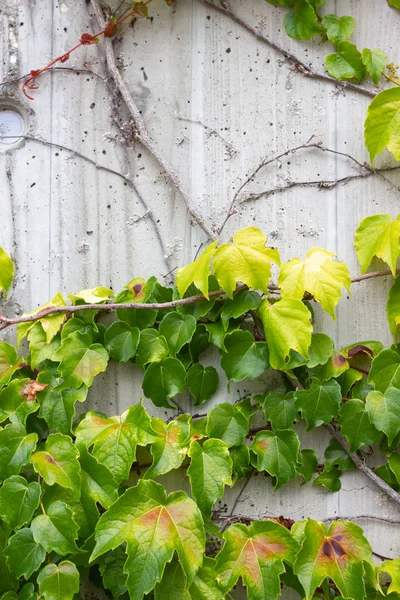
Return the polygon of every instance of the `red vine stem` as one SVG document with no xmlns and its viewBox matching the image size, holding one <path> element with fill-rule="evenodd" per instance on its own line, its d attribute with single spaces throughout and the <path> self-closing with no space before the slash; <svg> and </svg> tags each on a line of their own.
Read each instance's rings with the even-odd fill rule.
<svg viewBox="0 0 400 600">
<path fill-rule="evenodd" d="M 52 68 L 55 64 L 66 62 L 70 57 L 71 53 L 75 51 L 82 46 L 98 43 L 98 37 L 102 35 L 106 37 L 112 37 L 117 33 L 119 25 L 129 18 L 139 14 L 138 9 L 139 4 L 136 4 L 133 9 L 119 19 L 109 21 L 103 29 L 93 35 L 88 33 L 83 33 L 81 36 L 80 41 L 67 51 L 61 55 L 53 59 L 43 68 L 36 70 L 31 70 L 29 76 L 24 82 L 22 86 L 22 90 L 27 99 L 34 100 L 34 98 L 26 91 L 38 89 L 36 82 L 38 76 Z M 151 2 L 153 0 L 148 0 L 145 2 L 140 3 L 140 8 L 142 8 Z"/>
</svg>

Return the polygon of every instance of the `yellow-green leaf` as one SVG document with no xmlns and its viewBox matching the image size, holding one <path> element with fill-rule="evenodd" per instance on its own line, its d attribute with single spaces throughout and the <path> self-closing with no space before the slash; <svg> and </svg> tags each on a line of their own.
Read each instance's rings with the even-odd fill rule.
<svg viewBox="0 0 400 600">
<path fill-rule="evenodd" d="M 99 303 L 104 301 L 115 297 L 115 293 L 110 289 L 102 286 L 98 286 L 98 287 L 90 289 L 86 289 L 81 291 L 74 294 L 70 294 L 69 297 L 72 302 L 76 304 L 76 300 L 82 300 L 86 303 L 90 304 Z"/>
<path fill-rule="evenodd" d="M 249 287 L 267 293 L 271 270 L 271 263 L 280 264 L 279 254 L 277 250 L 265 247 L 267 240 L 266 236 L 256 227 L 248 227 L 237 232 L 233 237 L 233 244 L 222 244 L 216 251 L 213 263 L 215 276 L 229 298 L 233 298 L 233 292 L 238 281 Z"/>
<path fill-rule="evenodd" d="M 278 369 L 282 367 L 291 349 L 296 351 L 304 358 L 308 358 L 308 349 L 311 343 L 312 325 L 310 321 L 311 316 L 307 307 L 298 299 L 285 297 L 272 304 L 265 300 L 258 310 L 262 320 L 270 354 L 270 364 L 274 369 Z"/>
<path fill-rule="evenodd" d="M 208 280 L 211 269 L 211 262 L 216 250 L 217 241 L 214 241 L 203 251 L 197 260 L 183 268 L 177 269 L 176 278 L 176 283 L 180 296 L 183 297 L 189 286 L 193 283 L 202 293 L 207 299 L 209 298 L 208 293 Z"/>
<path fill-rule="evenodd" d="M 5 298 L 6 298 L 14 277 L 14 265 L 12 260 L 10 256 L 0 246 L 0 292 L 2 292 Z"/>
<path fill-rule="evenodd" d="M 379 214 L 367 217 L 361 222 L 356 232 L 355 241 L 357 256 L 362 269 L 362 273 L 365 273 L 374 256 L 376 256 L 388 264 L 393 274 L 396 272 L 396 265 L 399 254 L 400 222 L 400 215 L 394 220 L 387 214 Z"/>
<path fill-rule="evenodd" d="M 331 316 L 335 319 L 335 308 L 341 296 L 341 288 L 344 287 L 350 292 L 351 278 L 347 267 L 345 263 L 332 259 L 336 255 L 320 248 L 314 247 L 307 253 L 305 261 L 295 258 L 286 263 L 282 263 L 279 278 L 279 285 L 281 289 L 281 295 L 302 300 L 305 291 L 311 293 L 314 297 Z"/>
<path fill-rule="evenodd" d="M 17 326 L 17 334 L 18 346 L 22 340 L 34 326 L 37 321 L 40 321 L 46 334 L 46 342 L 49 344 L 60 329 L 65 319 L 65 313 L 57 313 L 45 317 L 41 317 L 36 321 L 21 323 Z M 25 314 L 23 316 L 33 315 L 41 312 L 47 309 L 67 305 L 60 291 L 52 300 L 33 311 Z"/>
<path fill-rule="evenodd" d="M 393 87 L 392 88 L 382 91 L 374 98 L 368 108 L 364 132 L 366 146 L 369 152 L 372 164 L 375 157 L 379 154 L 386 148 L 393 153 L 396 160 L 400 160 L 400 87 Z"/>
</svg>

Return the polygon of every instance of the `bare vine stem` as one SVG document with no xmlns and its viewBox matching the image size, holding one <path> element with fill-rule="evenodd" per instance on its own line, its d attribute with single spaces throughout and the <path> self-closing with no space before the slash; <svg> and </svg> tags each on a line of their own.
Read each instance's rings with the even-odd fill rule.
<svg viewBox="0 0 400 600">
<path fill-rule="evenodd" d="M 350 447 L 348 443 L 341 433 L 331 424 L 325 425 L 333 437 L 337 440 L 356 467 L 357 469 L 361 471 L 370 479 L 385 493 L 398 504 L 400 504 L 400 493 L 396 491 L 372 470 L 359 455 L 350 451 Z"/>
<path fill-rule="evenodd" d="M 312 186 L 318 186 L 324 189 L 331 189 L 342 183 L 346 183 L 350 180 L 376 175 L 382 179 L 398 192 L 400 188 L 389 179 L 384 173 L 399 170 L 398 166 L 379 169 L 373 168 L 366 162 L 362 162 L 350 154 L 324 146 L 321 142 L 313 141 L 316 135 L 312 135 L 306 142 L 297 146 L 288 149 L 272 157 L 264 157 L 240 185 L 233 197 L 223 222 L 219 229 L 220 235 L 230 217 L 235 213 L 234 207 L 237 203 L 242 204 L 246 202 L 256 200 L 264 196 L 268 196 L 275 192 L 282 192 L 292 187 L 305 185 Z M 314 149 L 348 159 L 358 167 L 363 172 L 348 175 L 339 179 L 330 181 L 288 182 L 286 185 L 257 192 L 251 193 L 245 196 L 241 195 L 244 189 L 256 176 L 263 168 L 283 158 L 299 151 L 309 149 Z"/>
<path fill-rule="evenodd" d="M 355 91 L 369 97 L 375 97 L 381 89 L 373 90 L 367 88 L 350 82 L 340 81 L 324 73 L 320 73 L 315 71 L 294 54 L 283 48 L 273 41 L 266 37 L 266 35 L 246 22 L 226 5 L 217 5 L 211 0 L 199 0 L 199 2 L 205 6 L 209 7 L 228 17 L 233 21 L 238 24 L 258 39 L 283 56 L 293 69 L 304 76 L 329 83 L 338 88 Z"/>
<path fill-rule="evenodd" d="M 157 310 L 173 308 L 207 300 L 201 293 L 197 295 L 164 303 L 114 303 L 59 306 L 50 307 L 36 313 L 23 315 L 19 317 L 14 317 L 8 318 L 0 312 L 0 331 L 21 323 L 34 322 L 54 314 L 71 314 L 82 311 L 94 310 L 98 312 L 112 312 L 119 309 L 152 309 Z M 352 278 L 350 283 L 357 283 L 368 279 L 392 275 L 391 270 L 380 271 L 372 272 Z M 210 297 L 225 296 L 224 290 L 220 290 L 208 292 Z M 279 291 L 279 287 L 273 284 L 268 286 L 269 291 L 274 292 Z M 247 285 L 240 285 L 234 290 L 237 292 L 247 289 Z"/>
<path fill-rule="evenodd" d="M 135 126 L 135 136 L 137 140 L 149 153 L 166 174 L 183 200 L 189 213 L 193 219 L 207 235 L 211 240 L 215 240 L 217 236 L 215 232 L 209 226 L 193 204 L 188 193 L 182 184 L 177 173 L 169 164 L 155 143 L 150 136 L 144 121 L 122 76 L 117 66 L 112 43 L 109 38 L 105 38 L 104 43 L 107 66 L 111 76 L 129 111 Z M 105 28 L 105 20 L 98 0 L 91 0 L 91 5 L 101 28 Z"/>
</svg>

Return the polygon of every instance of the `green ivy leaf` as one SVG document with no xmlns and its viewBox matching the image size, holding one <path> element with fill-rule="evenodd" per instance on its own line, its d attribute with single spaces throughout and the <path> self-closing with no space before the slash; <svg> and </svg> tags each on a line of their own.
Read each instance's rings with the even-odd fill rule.
<svg viewBox="0 0 400 600">
<path fill-rule="evenodd" d="M 38 437 L 36 433 L 26 435 L 26 431 L 23 425 L 19 424 L 9 424 L 4 429 L 0 429 L 0 481 L 4 480 L 13 475 L 18 475 L 22 468 L 29 462 L 31 454 L 35 448 Z"/>
<path fill-rule="evenodd" d="M 316 378 L 312 378 L 310 387 L 303 390 L 296 390 L 295 395 L 296 405 L 296 409 L 300 411 L 307 424 L 307 431 L 324 424 L 330 423 L 338 414 L 342 396 L 339 384 L 333 379 L 326 382 L 322 382 Z"/>
<path fill-rule="evenodd" d="M 313 480 L 313 485 L 320 485 L 324 487 L 331 492 L 338 492 L 341 488 L 341 484 L 340 477 L 342 473 L 340 469 L 333 467 L 329 472 L 324 470 Z"/>
<path fill-rule="evenodd" d="M 355 452 L 364 446 L 371 445 L 379 442 L 381 435 L 375 427 L 370 421 L 368 412 L 365 403 L 358 399 L 354 399 L 348 401 L 342 405 L 340 417 L 338 421 L 343 435 L 349 443 L 351 452 Z"/>
<path fill-rule="evenodd" d="M 391 582 L 387 590 L 387 594 L 396 593 L 400 593 L 400 558 L 392 560 L 388 560 L 384 562 L 378 567 L 379 573 L 385 573 L 389 575 L 391 579 Z"/>
<path fill-rule="evenodd" d="M 266 299 L 260 307 L 259 311 L 263 324 L 266 338 L 268 343 L 270 364 L 274 369 L 278 369 L 282 367 L 291 349 L 296 351 L 304 358 L 308 359 L 308 349 L 311 343 L 312 325 L 310 321 L 310 313 L 307 307 L 299 299 L 283 298 L 271 305 Z"/>
<path fill-rule="evenodd" d="M 0 247 L 0 293 L 1 291 L 5 300 L 9 290 L 12 284 L 14 277 L 14 265 L 12 260 L 10 256 L 6 253 L 4 249 Z"/>
<path fill-rule="evenodd" d="M 285 570 L 283 561 L 293 562 L 297 548 L 297 544 L 286 528 L 272 521 L 255 521 L 248 527 L 242 524 L 235 524 L 229 527 L 223 535 L 225 542 L 224 546 L 217 556 L 216 561 L 217 582 L 225 593 L 232 589 L 240 577 L 246 587 L 249 600 L 276 600 L 280 595 L 280 576 Z"/>
<path fill-rule="evenodd" d="M 196 329 L 196 320 L 194 316 L 181 314 L 177 312 L 169 312 L 162 320 L 159 326 L 159 333 L 166 338 L 172 356 L 175 356 L 185 344 L 190 342 Z"/>
<path fill-rule="evenodd" d="M 362 52 L 362 61 L 365 66 L 367 71 L 375 85 L 378 85 L 380 76 L 384 70 L 388 62 L 388 58 L 385 52 L 378 48 L 372 49 L 365 48 Z"/>
<path fill-rule="evenodd" d="M 118 484 L 110 470 L 89 453 L 84 445 L 81 445 L 79 449 L 79 462 L 81 466 L 82 494 L 82 501 L 89 497 L 95 502 L 100 504 L 104 509 L 108 509 L 118 498 Z"/>
<path fill-rule="evenodd" d="M 41 323 L 37 322 L 28 334 L 29 350 L 31 354 L 30 364 L 32 368 L 36 368 L 41 363 L 46 360 L 50 360 L 60 345 L 60 336 L 56 335 L 49 344 L 47 343 L 46 334 Z M 75 319 L 71 319 L 69 323 Z"/>
<path fill-rule="evenodd" d="M 46 441 L 45 450 L 35 452 L 31 457 L 31 462 L 35 471 L 41 475 L 48 485 L 52 485 L 57 484 L 63 487 L 69 488 L 75 491 L 79 498 L 81 483 L 81 479 L 80 475 L 81 469 L 77 459 L 78 451 L 70 437 L 59 433 L 54 434 L 50 434 Z"/>
<path fill-rule="evenodd" d="M 188 589 L 185 575 L 179 563 L 173 562 L 167 565 L 161 582 L 157 583 L 154 592 L 154 596 L 155 600 L 224 600 L 225 597 L 216 582 L 215 565 L 215 561 L 211 558 L 205 557 L 201 568 L 197 572 L 193 582 Z"/>
<path fill-rule="evenodd" d="M 242 411 L 240 403 L 233 405 L 226 403 L 220 403 L 213 408 L 208 414 L 207 427 L 207 435 L 211 438 L 217 438 L 226 443 L 228 447 L 235 446 L 242 443 L 249 430 L 249 415 Z"/>
<path fill-rule="evenodd" d="M 156 329 L 145 329 L 141 331 L 140 338 L 136 353 L 136 363 L 140 365 L 147 365 L 148 363 L 159 362 L 161 361 L 169 355 L 169 349 L 167 341 L 163 335 L 162 337 Z"/>
<path fill-rule="evenodd" d="M 294 572 L 299 579 L 305 591 L 305 600 L 311 600 L 317 587 L 321 586 L 322 582 L 328 577 L 334 582 L 343 596 L 353 598 L 365 598 L 363 561 L 371 562 L 371 549 L 363 534 L 362 529 L 353 523 L 342 521 L 333 522 L 328 530 L 323 523 L 319 523 L 308 519 L 304 528 L 304 539 L 294 564 Z"/>
<path fill-rule="evenodd" d="M 216 246 L 218 242 L 214 241 L 202 252 L 198 259 L 189 265 L 183 268 L 178 268 L 176 274 L 176 286 L 182 299 L 186 291 L 192 283 L 196 286 L 207 299 L 209 298 L 208 291 L 208 285 L 211 268 L 211 261 L 216 251 Z"/>
<path fill-rule="evenodd" d="M 126 575 L 123 571 L 123 567 L 126 560 L 126 555 L 123 547 L 120 546 L 112 551 L 107 553 L 101 557 L 99 567 L 103 582 L 104 588 L 111 591 L 113 598 L 116 600 L 127 591 L 126 584 Z"/>
<path fill-rule="evenodd" d="M 160 419 L 156 418 L 152 419 L 152 426 L 159 436 L 159 441 L 154 442 L 151 447 L 151 452 L 153 456 L 153 462 L 151 466 L 144 475 L 144 478 L 150 479 L 166 473 L 173 469 L 180 467 L 189 449 L 190 439 L 190 417 L 186 414 L 181 416 L 167 424 Z"/>
<path fill-rule="evenodd" d="M 279 286 L 281 291 L 281 295 L 300 300 L 302 299 L 306 291 L 312 294 L 325 310 L 335 319 L 335 308 L 341 297 L 341 288 L 345 287 L 350 294 L 350 275 L 346 265 L 342 262 L 333 259 L 335 254 L 319 248 L 313 248 L 306 254 L 306 261 L 295 258 L 286 263 L 282 263 L 279 278 Z"/>
<path fill-rule="evenodd" d="M 211 398 L 216 391 L 219 383 L 219 378 L 217 370 L 212 366 L 205 367 L 198 362 L 189 369 L 187 376 L 188 386 L 191 394 L 195 400 L 195 405 L 200 405 Z"/>
<path fill-rule="evenodd" d="M 298 456 L 298 460 L 296 466 L 296 471 L 303 479 L 302 485 L 311 480 L 318 467 L 318 457 L 315 451 L 310 449 L 304 449 L 299 452 Z"/>
<path fill-rule="evenodd" d="M 393 284 L 388 293 L 388 301 L 386 307 L 387 314 L 388 318 L 389 327 L 392 334 L 394 338 L 395 344 L 397 340 L 400 322 L 400 274 L 395 279 Z"/>
<path fill-rule="evenodd" d="M 371 423 L 375 426 L 378 431 L 382 431 L 387 437 L 390 445 L 400 430 L 400 390 L 395 388 L 388 388 L 383 395 L 380 391 L 372 391 L 368 393 L 366 400 L 366 409 L 368 412 Z"/>
<path fill-rule="evenodd" d="M 275 477 L 275 491 L 283 485 L 296 476 L 296 466 L 300 444 L 299 438 L 294 430 L 284 430 L 276 432 L 266 431 L 261 431 L 257 433 L 251 446 L 251 450 L 256 454 L 256 461 L 255 466 L 260 471 L 267 471 L 271 476 Z"/>
<path fill-rule="evenodd" d="M 45 559 L 46 555 L 44 548 L 40 544 L 35 542 L 31 529 L 25 528 L 16 532 L 9 540 L 8 545 L 4 553 L 6 557 L 8 567 L 13 574 L 19 578 L 23 577 L 28 580 L 33 573 L 37 571 Z"/>
<path fill-rule="evenodd" d="M 29 388 L 31 383 L 35 384 L 37 382 L 34 382 L 29 379 L 23 379 L 21 380 L 14 380 L 9 383 L 9 385 L 0 392 L 0 422 L 4 422 L 8 419 L 12 422 L 18 422 L 25 425 L 28 415 L 35 412 L 39 409 L 39 405 L 35 402 L 35 393 L 31 397 L 29 393 Z"/>
<path fill-rule="evenodd" d="M 399 483 L 400 485 L 400 454 L 396 453 L 393 453 L 392 455 L 388 457 L 388 465 L 395 477 L 398 484 Z"/>
<path fill-rule="evenodd" d="M 118 362 L 126 362 L 134 356 L 139 342 L 140 334 L 140 330 L 137 328 L 133 328 L 127 323 L 123 321 L 116 321 L 106 330 L 105 339 L 105 346 L 111 358 L 112 358 Z"/>
<path fill-rule="evenodd" d="M 232 461 L 233 467 L 233 471 L 234 475 L 232 485 L 234 485 L 238 479 L 242 479 L 249 474 L 251 470 L 250 459 L 250 454 L 248 446 L 244 444 L 239 444 L 241 445 L 231 447 L 229 451 Z"/>
<path fill-rule="evenodd" d="M 35 511 L 39 505 L 39 501 L 41 490 L 40 485 L 36 482 L 29 483 L 25 478 L 18 476 L 12 476 L 4 481 L 3 485 L 0 489 L 0 517 L 9 524 L 12 529 L 18 528 L 30 521 Z"/>
<path fill-rule="evenodd" d="M 295 9 L 290 11 L 285 15 L 284 22 L 286 33 L 292 38 L 300 40 L 307 40 L 316 35 L 323 33 L 325 29 L 319 23 L 317 15 L 311 3 L 307 0 L 295 0 Z"/>
<path fill-rule="evenodd" d="M 397 350 L 387 349 L 381 352 L 373 359 L 368 379 L 368 383 L 373 384 L 375 389 L 383 393 L 390 387 L 400 388 L 400 355 Z"/>
<path fill-rule="evenodd" d="M 62 556 L 70 553 L 74 554 L 80 552 L 75 542 L 78 537 L 78 527 L 73 518 L 71 509 L 64 503 L 59 500 L 50 504 L 47 508 L 45 515 L 40 515 L 34 518 L 31 524 L 31 529 L 35 541 L 43 546 L 47 553 L 54 552 Z"/>
<path fill-rule="evenodd" d="M 45 389 L 37 394 L 37 398 L 40 404 L 40 412 L 39 416 L 45 419 L 49 429 L 55 430 L 66 435 L 70 435 L 72 425 L 72 421 L 75 415 L 75 404 L 78 401 L 83 403 L 86 399 L 88 390 L 84 385 L 77 389 L 73 388 L 63 390 L 55 389 L 59 384 L 59 379 L 54 377 L 48 371 L 44 371 L 38 375 L 38 382 L 50 384 Z"/>
<path fill-rule="evenodd" d="M 232 299 L 237 282 L 241 282 L 251 288 L 267 293 L 271 270 L 271 262 L 280 264 L 278 250 L 265 247 L 267 239 L 257 227 L 247 227 L 235 233 L 233 237 L 233 244 L 223 244 L 217 250 L 214 257 L 214 269 L 215 275 L 221 287 L 226 293 L 228 297 Z"/>
<path fill-rule="evenodd" d="M 151 399 L 157 407 L 173 408 L 168 400 L 183 392 L 185 388 L 186 372 L 182 362 L 176 358 L 168 357 L 159 362 L 150 364 L 145 373 L 142 383 L 143 391 L 146 397 Z"/>
<path fill-rule="evenodd" d="M 79 573 L 75 565 L 69 561 L 62 561 L 58 565 L 50 564 L 43 568 L 38 577 L 38 582 L 40 593 L 44 598 L 44 600 L 73 600 L 75 594 L 79 592 Z"/>
<path fill-rule="evenodd" d="M 35 589 L 33 583 L 26 583 L 21 589 L 18 596 L 19 600 L 38 600 L 38 596 L 35 592 Z"/>
<path fill-rule="evenodd" d="M 255 397 L 255 398 L 262 407 L 266 421 L 270 422 L 273 430 L 286 429 L 290 429 L 293 427 L 293 423 L 298 420 L 298 411 L 295 406 L 295 399 L 293 391 L 286 394 L 278 392 L 267 392 L 261 398 Z"/>
<path fill-rule="evenodd" d="M 189 586 L 193 581 L 195 576 L 202 563 L 205 546 L 205 534 L 201 514 L 195 503 L 183 492 L 174 492 L 167 497 L 165 489 L 160 485 L 152 481 L 141 480 L 136 487 L 128 489 L 110 509 L 102 515 L 96 528 L 96 545 L 91 557 L 92 561 L 106 552 L 114 549 L 126 541 L 128 558 L 124 570 L 128 575 L 127 586 L 132 600 L 141 600 L 144 595 L 152 590 L 156 582 L 160 580 L 166 563 L 170 561 L 176 551 Z"/>
<path fill-rule="evenodd" d="M 324 334 L 320 333 L 313 333 L 312 335 L 311 344 L 308 351 L 309 353 L 309 359 L 307 365 L 309 369 L 315 368 L 317 366 L 326 364 L 332 355 L 334 350 L 334 346 L 333 342 L 330 337 Z"/>
<path fill-rule="evenodd" d="M 325 64 L 327 70 L 330 76 L 338 80 L 355 79 L 360 81 L 364 78 L 366 69 L 363 63 L 361 54 L 355 45 L 348 41 L 341 41 L 343 42 L 338 42 L 336 46 L 337 52 L 330 54 L 326 57 Z"/>
<path fill-rule="evenodd" d="M 332 14 L 328 14 L 330 15 L 325 15 L 322 19 L 322 23 L 326 30 L 326 34 L 328 39 L 335 44 L 339 42 L 349 40 L 354 30 L 355 26 L 355 19 L 350 16 L 337 17 L 339 16 Z"/>
<path fill-rule="evenodd" d="M 65 313 L 57 313 L 38 319 L 38 321 L 24 322 L 17 325 L 17 341 L 19 345 L 22 340 L 35 325 L 39 321 L 42 325 L 44 332 L 45 330 L 47 343 L 50 343 L 55 336 L 59 331 L 65 319 Z M 52 300 L 35 310 L 23 315 L 24 316 L 34 315 L 41 312 L 46 309 L 64 306 L 67 305 L 62 295 L 59 292 Z"/>
<path fill-rule="evenodd" d="M 76 443 L 79 448 L 82 444 L 89 448 L 93 445 L 93 455 L 97 460 L 108 468 L 118 483 L 128 478 L 132 464 L 136 457 L 136 448 L 138 444 L 144 446 L 158 440 L 159 436 L 152 426 L 150 418 L 141 404 L 136 404 L 119 416 L 107 418 L 92 412 L 87 413 L 85 417 L 78 426 L 76 430 Z"/>
<path fill-rule="evenodd" d="M 223 496 L 225 485 L 232 485 L 232 462 L 227 445 L 223 441 L 213 438 L 206 440 L 201 446 L 198 441 L 193 441 L 189 450 L 189 454 L 191 461 L 188 471 L 191 486 L 192 494 L 202 512 L 207 518 L 211 518 L 211 511 L 215 501 Z"/>
<path fill-rule="evenodd" d="M 0 340 L 0 388 L 7 384 L 10 380 L 15 371 L 19 368 L 19 364 L 21 361 L 14 347 L 6 342 Z"/>
<path fill-rule="evenodd" d="M 117 318 L 122 321 L 126 322 L 133 328 L 145 329 L 153 326 L 156 320 L 157 316 L 157 310 L 144 308 L 142 309 L 131 309 L 127 308 L 125 309 L 121 308 L 116 311 Z M 129 298 L 128 302 L 132 301 L 137 302 L 137 298 Z"/>
<path fill-rule="evenodd" d="M 324 471 L 328 472 L 332 471 L 335 467 L 339 467 L 340 471 L 353 470 L 355 466 L 352 460 L 344 450 L 340 443 L 334 438 L 332 438 L 329 443 L 324 453 L 325 461 L 324 467 Z"/>
<path fill-rule="evenodd" d="M 232 300 L 227 300 L 225 301 L 221 311 L 221 320 L 225 330 L 228 330 L 229 320 L 232 318 L 236 319 L 251 310 L 256 310 L 262 302 L 261 298 L 258 292 L 248 290 L 244 290 L 234 295 Z"/>
<path fill-rule="evenodd" d="M 60 376 L 67 380 L 70 385 L 78 388 L 83 384 L 89 387 L 91 386 L 95 375 L 106 370 L 108 362 L 108 354 L 104 347 L 99 344 L 92 344 L 92 338 L 87 334 L 75 333 L 64 340 L 54 356 L 54 360 L 60 361 L 59 370 Z"/>
<path fill-rule="evenodd" d="M 370 155 L 371 162 L 373 165 L 374 158 L 386 148 L 393 153 L 396 160 L 400 160 L 400 138 L 399 134 L 400 112 L 400 89 L 396 86 L 389 89 L 379 92 L 368 106 L 364 132 L 365 138 L 365 143 Z"/>
<path fill-rule="evenodd" d="M 362 273 L 365 273 L 374 256 L 376 256 L 386 262 L 395 276 L 396 270 L 396 265 L 399 254 L 400 224 L 400 215 L 393 221 L 390 215 L 384 214 L 369 216 L 362 220 L 356 232 L 355 241 L 357 256 L 362 269 Z M 400 96 L 399 98 L 399 112 L 400 110 Z"/>
<path fill-rule="evenodd" d="M 269 367 L 268 356 L 268 348 L 266 342 L 256 342 L 253 335 L 248 331 L 235 331 L 225 337 L 225 342 L 226 352 L 221 352 L 221 365 L 227 377 L 228 381 L 240 382 L 247 377 L 250 379 L 254 379 L 262 374 Z"/>
</svg>

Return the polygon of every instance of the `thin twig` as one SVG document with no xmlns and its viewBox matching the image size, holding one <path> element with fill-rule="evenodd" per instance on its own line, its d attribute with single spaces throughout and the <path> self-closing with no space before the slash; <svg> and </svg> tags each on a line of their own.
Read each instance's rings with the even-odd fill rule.
<svg viewBox="0 0 400 600">
<path fill-rule="evenodd" d="M 233 514 L 235 510 L 241 499 L 241 498 L 249 483 L 254 472 L 250 472 L 245 481 L 240 491 L 235 500 L 231 510 Z M 224 525 L 221 531 L 222 532 L 224 532 L 227 527 L 229 526 L 229 521 L 228 523 Z"/>
<path fill-rule="evenodd" d="M 389 517 L 384 517 L 368 514 L 363 515 L 345 516 L 336 516 L 323 519 L 322 522 L 326 523 L 335 521 L 340 520 L 350 521 L 367 520 L 375 520 L 389 523 L 394 524 L 400 524 L 400 518 L 398 519 L 393 518 Z"/>
<path fill-rule="evenodd" d="M 215 232 L 209 227 L 202 216 L 193 204 L 188 193 L 184 188 L 177 174 L 164 157 L 150 136 L 144 121 L 122 76 L 117 66 L 112 43 L 109 38 L 105 38 L 104 43 L 107 66 L 111 76 L 115 83 L 130 113 L 135 125 L 136 132 L 136 138 L 141 144 L 150 154 L 166 174 L 184 201 L 188 211 L 194 220 L 202 229 L 210 239 L 215 240 L 217 236 Z M 101 28 L 105 27 L 105 20 L 98 0 L 91 0 L 91 5 Z"/>
<path fill-rule="evenodd" d="M 340 81 L 324 73 L 320 73 L 315 71 L 308 65 L 292 53 L 286 50 L 271 40 L 263 33 L 243 20 L 227 6 L 218 5 L 210 0 L 199 0 L 199 2 L 206 6 L 211 8 L 228 17 L 252 34 L 260 41 L 264 43 L 284 57 L 284 58 L 295 71 L 307 77 L 323 81 L 331 84 L 338 88 L 355 91 L 369 97 L 375 97 L 382 89 L 373 90 L 350 82 Z"/>
<path fill-rule="evenodd" d="M 384 173 L 400 169 L 400 166 L 388 167 L 380 169 L 372 168 L 368 163 L 359 161 L 358 159 L 348 153 L 323 146 L 321 142 L 314 142 L 315 135 L 312 135 L 305 143 L 288 149 L 281 153 L 272 157 L 264 157 L 246 178 L 235 193 L 230 204 L 224 220 L 219 230 L 220 235 L 229 218 L 235 213 L 234 207 L 238 203 L 242 204 L 249 201 L 256 200 L 266 195 L 267 196 L 275 192 L 281 192 L 292 187 L 305 185 L 316 186 L 326 189 L 331 189 L 342 183 L 346 183 L 352 179 L 357 179 L 374 175 L 380 177 L 394 189 L 399 192 L 400 188 L 384 175 Z M 251 193 L 245 196 L 240 196 L 243 190 L 256 176 L 263 168 L 283 158 L 299 151 L 309 149 L 316 149 L 323 152 L 346 158 L 356 165 L 362 172 L 357 174 L 349 175 L 339 179 L 330 181 L 288 182 L 286 186 L 280 186 L 259 192 Z"/>
<path fill-rule="evenodd" d="M 333 437 L 337 440 L 356 467 L 366 475 L 370 479 L 385 493 L 397 503 L 400 504 L 400 493 L 396 491 L 373 471 L 374 470 L 370 469 L 359 455 L 350 451 L 350 448 L 348 443 L 342 435 L 332 424 L 327 424 L 327 428 Z"/>
</svg>

